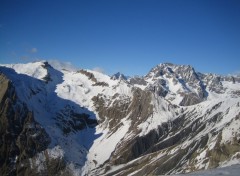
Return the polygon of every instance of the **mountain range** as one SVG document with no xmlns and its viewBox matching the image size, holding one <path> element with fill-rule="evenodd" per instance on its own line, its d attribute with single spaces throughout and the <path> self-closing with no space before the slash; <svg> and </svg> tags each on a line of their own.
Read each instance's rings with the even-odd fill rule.
<svg viewBox="0 0 240 176">
<path fill-rule="evenodd" d="M 24 64 L 10 64 L 0 65 L 0 175 L 137 175 L 164 175 L 185 173 L 236 164 L 240 164 L 240 76 L 223 76 L 215 74 L 207 74 L 196 72 L 194 68 L 189 65 L 177 65 L 169 63 L 160 64 L 150 70 L 148 74 L 144 76 L 129 77 L 119 73 L 112 76 L 86 69 L 72 70 L 55 68 L 45 61 Z"/>
</svg>

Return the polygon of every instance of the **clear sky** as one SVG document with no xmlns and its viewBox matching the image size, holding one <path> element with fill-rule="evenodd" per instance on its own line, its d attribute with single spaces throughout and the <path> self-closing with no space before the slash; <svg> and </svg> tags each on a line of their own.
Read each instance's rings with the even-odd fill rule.
<svg viewBox="0 0 240 176">
<path fill-rule="evenodd" d="M 240 0 L 0 0 L 0 63 L 10 63 L 29 62 L 37 59 L 54 60 L 59 60 L 63 62 L 71 62 L 75 67 L 92 69 L 97 67 L 102 69 L 108 74 L 112 74 L 119 71 L 127 75 L 145 75 L 151 68 L 160 63 L 167 62 L 171 62 L 177 64 L 188 64 L 194 66 L 197 71 L 204 72 L 212 72 L 220 74 L 226 74 L 240 72 Z"/>
</svg>

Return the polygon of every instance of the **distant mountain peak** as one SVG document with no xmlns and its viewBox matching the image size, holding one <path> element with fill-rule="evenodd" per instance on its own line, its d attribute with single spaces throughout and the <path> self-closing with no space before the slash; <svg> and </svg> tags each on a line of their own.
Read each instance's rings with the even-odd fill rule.
<svg viewBox="0 0 240 176">
<path fill-rule="evenodd" d="M 195 69 L 192 66 L 188 65 L 180 65 L 169 63 L 162 63 L 152 68 L 150 71 L 146 76 L 147 77 L 157 77 L 165 75 L 171 76 L 169 75 L 175 76 L 191 77 L 192 75 L 196 75 Z"/>
<path fill-rule="evenodd" d="M 5 145 L 0 150 L 0 158 L 4 158 L 0 164 L 0 175 L 9 175 L 13 172 L 17 174 L 54 175 L 61 173 L 69 175 L 73 174 L 78 175 L 158 175 L 182 173 L 220 166 L 225 163 L 230 163 L 236 159 L 240 162 L 238 156 L 240 150 L 239 146 L 240 134 L 240 78 L 229 76 L 222 76 L 214 74 L 204 74 L 196 72 L 191 65 L 178 65 L 170 63 L 159 64 L 151 70 L 147 76 L 141 77 L 137 76 L 130 78 L 119 72 L 111 77 L 102 73 L 89 70 L 67 71 L 61 67 L 57 68 L 47 61 L 39 61 L 25 64 L 16 64 L 0 65 L 0 122 L 1 126 L 0 135 L 5 136 L 1 142 Z M 139 163 L 143 163 L 139 169 Z"/>
<path fill-rule="evenodd" d="M 165 69 L 169 69 L 170 68 L 175 70 L 179 69 L 186 70 L 190 70 L 195 71 L 193 67 L 190 65 L 175 64 L 171 63 L 162 63 L 156 66 L 156 68 L 160 69 L 158 68 Z"/>
<path fill-rule="evenodd" d="M 126 76 L 123 74 L 119 72 L 118 72 L 111 76 L 111 79 L 116 80 L 127 80 L 128 78 L 128 76 Z"/>
</svg>

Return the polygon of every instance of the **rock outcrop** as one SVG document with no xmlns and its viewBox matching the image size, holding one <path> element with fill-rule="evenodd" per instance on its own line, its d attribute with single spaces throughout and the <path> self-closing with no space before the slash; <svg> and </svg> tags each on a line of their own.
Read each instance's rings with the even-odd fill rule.
<svg viewBox="0 0 240 176">
<path fill-rule="evenodd" d="M 0 78 L 1 82 L 0 83 L 1 90 L 0 91 L 0 146 L 0 175 L 10 175 L 25 174 L 25 172 L 29 166 L 25 165 L 28 159 L 32 158 L 39 152 L 46 150 L 51 140 L 48 135 L 44 129 L 40 124 L 35 121 L 33 112 L 29 111 L 27 107 L 23 102 L 19 101 L 14 87 L 11 82 L 5 75 L 1 73 Z"/>
<path fill-rule="evenodd" d="M 199 170 L 224 166 L 233 162 L 240 162 L 240 77 L 228 76 L 222 76 L 214 74 L 204 74 L 197 72 L 190 65 L 176 65 L 169 63 L 161 64 L 152 69 L 146 76 L 129 78 L 119 73 L 111 77 L 98 72 L 87 70 L 71 71 L 62 69 L 61 71 L 56 70 L 46 62 L 35 62 L 35 63 L 0 66 L 0 175 L 137 175 L 156 175 L 186 173 Z"/>
</svg>

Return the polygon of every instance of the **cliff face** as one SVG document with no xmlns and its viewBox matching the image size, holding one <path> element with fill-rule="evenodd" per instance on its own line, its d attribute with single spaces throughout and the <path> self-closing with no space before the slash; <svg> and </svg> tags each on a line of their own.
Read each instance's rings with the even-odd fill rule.
<svg viewBox="0 0 240 176">
<path fill-rule="evenodd" d="M 24 174 L 28 168 L 30 164 L 27 159 L 34 157 L 38 153 L 47 149 L 48 144 L 50 143 L 50 139 L 44 128 L 41 127 L 40 124 L 35 121 L 34 117 L 33 112 L 29 111 L 27 107 L 23 102 L 19 101 L 14 87 L 9 79 L 7 79 L 5 75 L 1 74 L 0 77 L 1 82 L 0 85 L 1 89 L 0 96 L 0 151 L 0 175 L 9 175 Z"/>
<path fill-rule="evenodd" d="M 90 118 L 91 113 L 83 108 L 79 108 L 83 111 L 76 111 L 72 102 L 57 98 L 51 91 L 54 86 L 53 80 L 56 75 L 47 71 L 54 71 L 47 63 L 41 63 L 40 69 L 48 69 L 45 74 L 40 75 L 42 79 L 41 80 L 22 74 L 18 74 L 12 69 L 4 67 L 0 69 L 0 136 L 0 175 L 49 175 L 64 174 L 68 175 L 73 173 L 68 171 L 66 160 L 63 156 L 65 152 L 60 145 L 61 143 L 67 144 L 66 139 L 71 134 L 87 128 L 92 128 L 97 125 L 97 121 Z M 75 157 L 80 157 L 79 161 L 81 162 L 85 156 L 86 149 L 81 145 L 77 150 L 83 154 Z M 54 107 L 51 100 L 58 104 L 58 108 Z M 55 79 L 56 83 L 60 78 Z M 38 78 L 39 74 L 34 76 Z M 53 129 L 51 134 L 50 129 Z M 54 73 L 59 73 L 55 71 Z M 37 118 L 39 122 L 36 121 Z"/>
<path fill-rule="evenodd" d="M 184 173 L 205 169 L 219 167 L 233 163 L 240 163 L 240 79 L 236 77 L 225 77 L 212 74 L 204 74 L 196 72 L 191 66 L 168 64 L 161 64 L 152 69 L 146 76 L 129 78 L 119 73 L 111 77 L 100 73 L 89 70 L 70 71 L 66 70 L 56 70 L 46 62 L 38 62 L 34 63 L 0 66 L 0 175 L 114 175 L 154 175 Z"/>
</svg>

